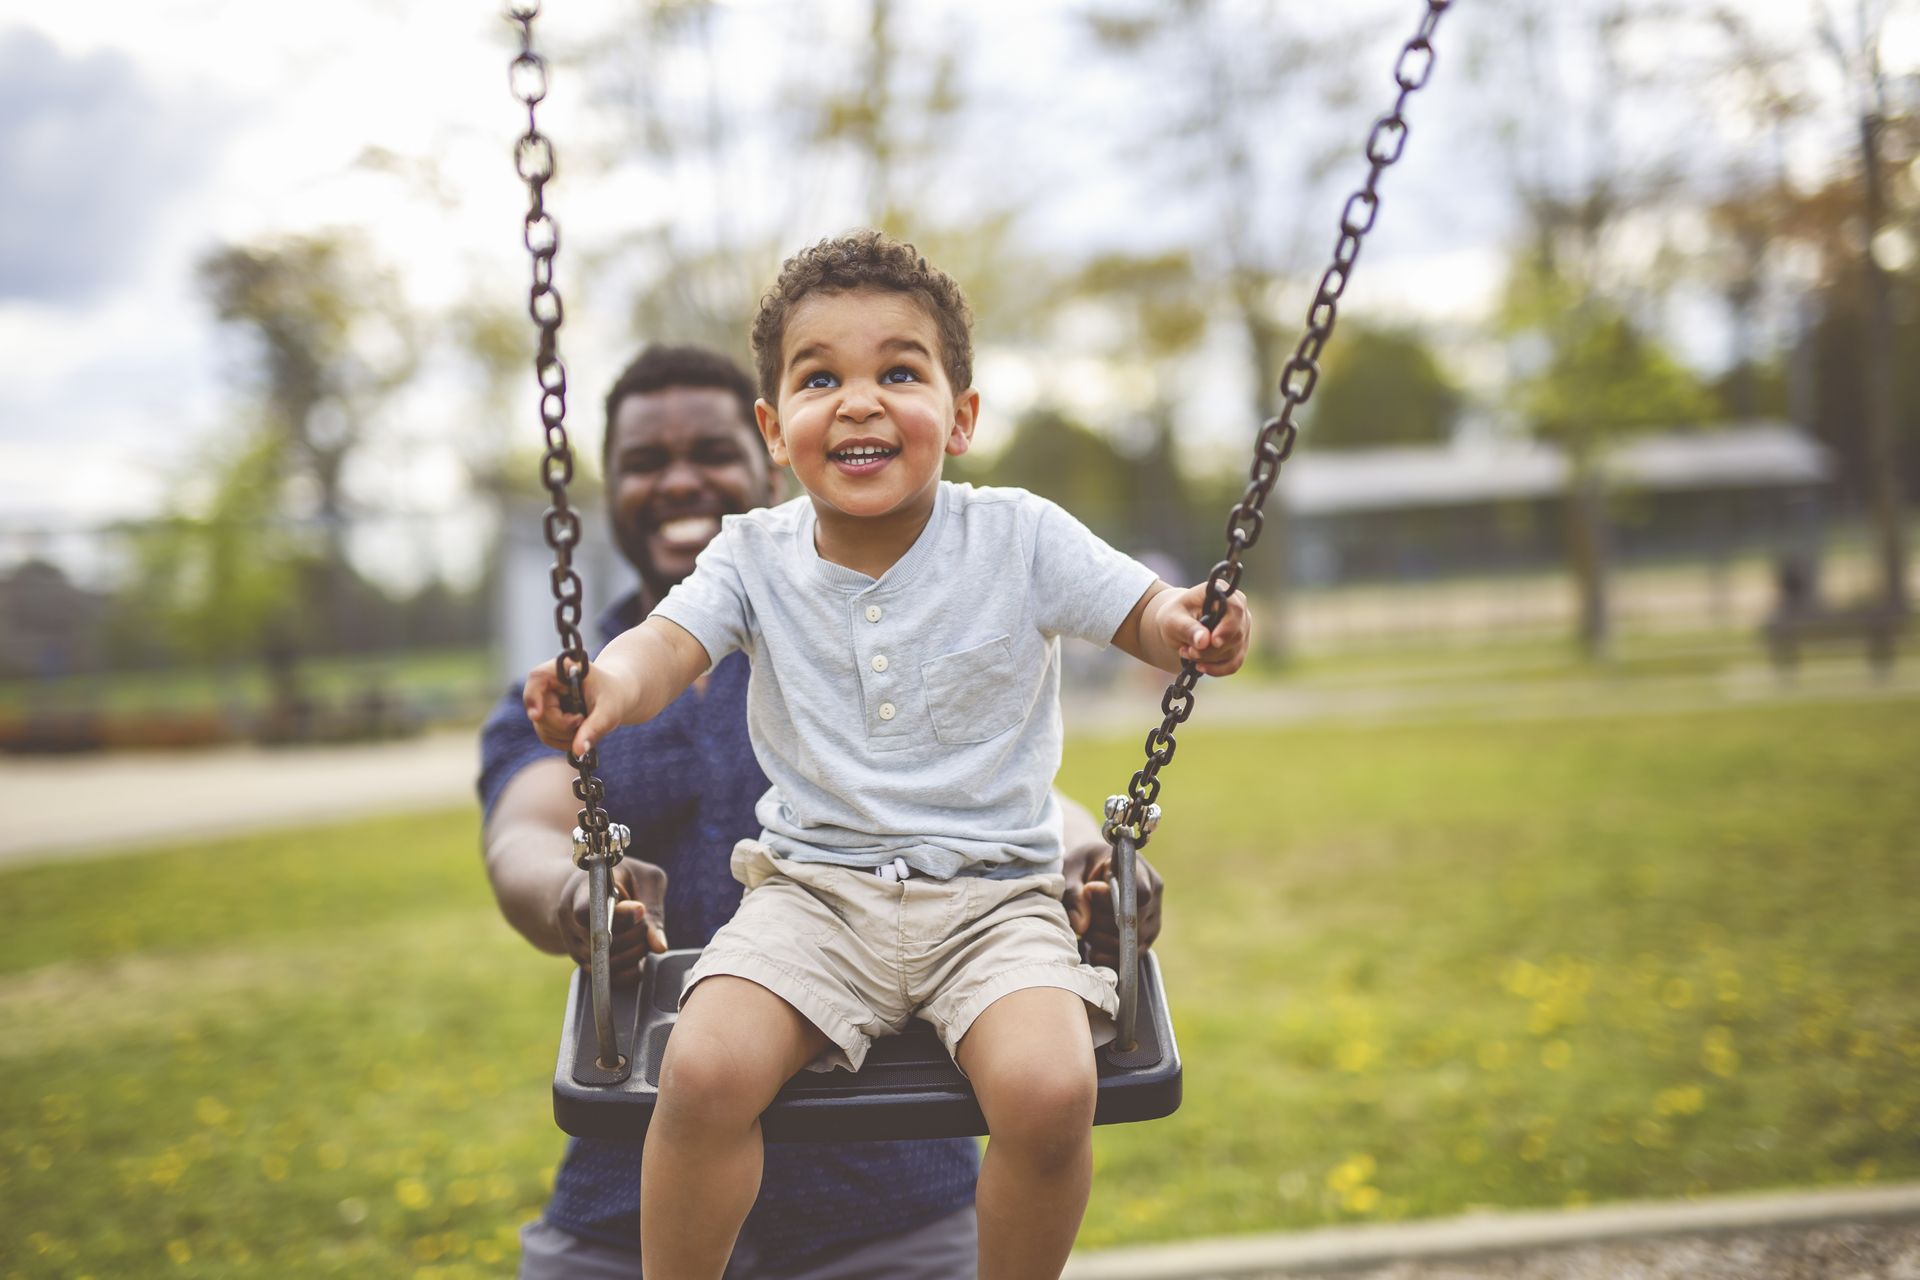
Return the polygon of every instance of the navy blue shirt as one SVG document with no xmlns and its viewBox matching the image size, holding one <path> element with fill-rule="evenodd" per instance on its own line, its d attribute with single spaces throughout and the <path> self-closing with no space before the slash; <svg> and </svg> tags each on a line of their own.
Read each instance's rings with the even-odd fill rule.
<svg viewBox="0 0 1920 1280">
<path fill-rule="evenodd" d="M 603 739 L 598 754 L 609 816 L 634 832 L 628 856 L 661 866 L 668 874 L 664 921 L 674 947 L 703 946 L 735 912 L 743 890 L 730 874 L 729 856 L 735 841 L 760 834 L 753 807 L 769 785 L 752 752 L 746 726 L 747 658 L 736 652 L 714 668 L 703 691 L 691 689 L 649 724 L 621 728 Z M 763 1259 L 797 1263 L 831 1249 L 905 1231 L 972 1204 L 978 1169 L 978 1149 L 971 1138 L 933 1141 L 829 1144 L 767 1144 L 761 1192 L 742 1230 L 742 1242 Z M 584 1139 L 573 1140 L 557 1174 L 546 1222 L 570 1233 L 637 1251 L 640 1144 Z M 558 754 L 537 741 L 515 688 L 497 706 L 482 731 L 481 800 L 489 814 L 509 781 L 525 766 Z M 637 599 L 628 598 L 599 620 L 603 643 L 639 619 Z"/>
</svg>

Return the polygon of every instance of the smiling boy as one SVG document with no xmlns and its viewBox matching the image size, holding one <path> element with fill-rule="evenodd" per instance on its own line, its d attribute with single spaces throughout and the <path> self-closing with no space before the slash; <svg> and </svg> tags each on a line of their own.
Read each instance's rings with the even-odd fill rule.
<svg viewBox="0 0 1920 1280">
<path fill-rule="evenodd" d="M 648 721 L 726 654 L 744 648 L 752 659 L 748 728 L 771 787 L 756 809 L 763 835 L 734 849 L 733 871 L 749 892 L 689 975 L 643 1160 L 643 1272 L 656 1277 L 719 1276 L 761 1176 L 759 1115 L 794 1071 L 860 1065 L 874 1037 L 926 1017 L 971 1080 L 992 1134 L 978 1188 L 981 1276 L 1056 1276 L 1064 1264 L 1090 1191 L 1096 1041 L 1112 1035 L 1113 974 L 1082 964 L 1063 908 L 1058 805 L 1049 789 L 1060 758 L 1058 637 L 1109 643 L 1166 670 L 1191 657 L 1205 674 L 1230 675 L 1245 657 L 1249 622 L 1240 596 L 1211 634 L 1198 622 L 1204 588 L 1175 589 L 1101 542 L 1057 506 L 1023 492 L 944 484 L 942 461 L 969 448 L 981 401 L 971 385 L 970 314 L 957 286 L 908 246 L 871 231 L 817 244 L 785 263 L 753 326 L 762 393 L 755 415 L 773 461 L 792 470 L 805 495 L 775 508 L 727 518 L 693 571 L 642 624 L 611 643 L 591 668 L 585 717 L 563 713 L 550 665 L 529 674 L 524 702 L 544 742 L 581 751 L 619 724 Z"/>
</svg>

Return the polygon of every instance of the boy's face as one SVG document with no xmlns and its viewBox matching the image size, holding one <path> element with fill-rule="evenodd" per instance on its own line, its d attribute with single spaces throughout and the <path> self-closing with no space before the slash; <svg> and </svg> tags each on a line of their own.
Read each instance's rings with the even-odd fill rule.
<svg viewBox="0 0 1920 1280">
<path fill-rule="evenodd" d="M 944 456 L 967 451 L 979 406 L 977 392 L 952 388 L 943 367 L 937 329 L 932 317 L 910 296 L 889 291 L 861 290 L 808 295 L 791 312 L 783 339 L 781 374 L 776 403 L 759 400 L 755 413 L 774 463 L 789 467 L 817 506 L 861 519 L 930 512 Z"/>
</svg>

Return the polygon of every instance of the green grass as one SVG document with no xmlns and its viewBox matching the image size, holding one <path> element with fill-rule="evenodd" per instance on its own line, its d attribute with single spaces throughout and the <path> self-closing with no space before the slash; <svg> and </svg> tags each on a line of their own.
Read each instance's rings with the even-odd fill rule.
<svg viewBox="0 0 1920 1280">
<path fill-rule="evenodd" d="M 1172 885 L 1162 954 L 1186 1066 L 1186 1104 L 1168 1121 L 1100 1131 L 1085 1246 L 1525 1205 L 1920 1176 L 1920 789 L 1911 785 L 1920 729 L 1911 701 L 1832 707 L 1787 706 L 1683 717 L 1359 729 L 1191 730 L 1166 775 L 1169 818 L 1150 851 Z M 481 1276 L 510 1272 L 515 1228 L 539 1209 L 561 1144 L 546 1097 L 565 973 L 498 922 L 478 867 L 472 814 L 363 823 L 0 874 L 0 1276 Z M 1075 744 L 1063 785 L 1085 800 L 1118 788 L 1138 762 L 1132 740 Z"/>
</svg>

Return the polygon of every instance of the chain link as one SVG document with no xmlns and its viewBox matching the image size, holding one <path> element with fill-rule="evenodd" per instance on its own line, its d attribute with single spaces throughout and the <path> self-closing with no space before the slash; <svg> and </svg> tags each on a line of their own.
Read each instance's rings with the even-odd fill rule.
<svg viewBox="0 0 1920 1280">
<path fill-rule="evenodd" d="M 1210 570 L 1201 623 L 1210 629 L 1220 620 L 1240 579 L 1242 555 L 1258 540 L 1264 524 L 1263 509 L 1285 461 L 1291 456 L 1298 434 L 1293 415 L 1310 398 L 1319 377 L 1319 357 L 1335 326 L 1339 301 L 1349 281 L 1364 238 L 1374 225 L 1380 202 L 1378 185 L 1385 170 L 1400 159 L 1409 131 L 1404 112 L 1411 96 L 1427 83 L 1434 66 L 1433 32 L 1453 0 L 1425 0 L 1426 9 L 1416 34 L 1400 49 L 1393 75 L 1400 92 L 1391 110 L 1373 123 L 1364 148 L 1370 169 L 1364 183 L 1344 204 L 1331 264 L 1321 278 L 1307 316 L 1307 328 L 1280 376 L 1281 412 L 1261 427 L 1245 493 L 1228 515 L 1226 556 Z M 1109 817 L 1109 824 L 1140 831 L 1140 844 L 1152 828 L 1142 821 L 1160 794 L 1159 770 L 1174 758 L 1176 728 L 1191 716 L 1199 673 L 1191 660 L 1183 660 L 1182 670 L 1166 690 L 1161 705 L 1165 719 L 1146 736 L 1144 766 L 1134 774 L 1126 790 L 1126 813 Z"/>
<path fill-rule="evenodd" d="M 590 663 L 579 628 L 582 618 L 582 581 L 572 566 L 572 553 L 580 544 L 582 528 L 578 513 L 568 504 L 567 487 L 574 475 L 573 455 L 565 425 L 567 376 L 558 352 L 558 334 L 565 312 L 554 278 L 554 260 L 560 241 L 558 224 L 544 206 L 545 188 L 556 172 L 554 144 L 538 128 L 535 109 L 548 93 L 547 62 L 533 48 L 532 24 L 541 6 L 531 0 L 514 0 L 507 15 L 519 28 L 521 49 L 510 65 L 509 82 L 514 95 L 527 109 L 527 129 L 514 145 L 515 168 L 529 190 L 530 205 L 524 219 L 523 241 L 533 261 L 528 311 L 540 331 L 534 365 L 540 390 L 539 410 L 547 447 L 540 464 L 540 478 L 551 500 L 543 519 L 543 534 L 556 559 L 550 573 L 560 647 L 554 666 L 565 686 L 564 701 L 571 712 L 584 710 L 583 685 Z M 604 786 L 597 774 L 597 749 L 580 756 L 568 754 L 578 774 L 572 789 L 584 807 L 578 812 L 579 836 L 592 857 L 618 862 L 619 852 L 610 840 Z"/>
</svg>

